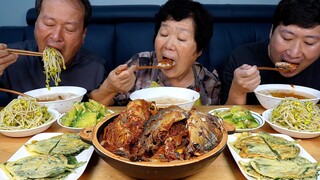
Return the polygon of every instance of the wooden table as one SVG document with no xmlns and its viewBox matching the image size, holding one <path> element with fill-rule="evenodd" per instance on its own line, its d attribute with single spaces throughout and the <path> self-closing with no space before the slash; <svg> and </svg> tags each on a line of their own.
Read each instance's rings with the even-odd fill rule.
<svg viewBox="0 0 320 180">
<path fill-rule="evenodd" d="M 245 178 L 242 174 L 232 156 L 228 148 L 226 147 L 223 152 L 213 163 L 196 174 L 185 179 L 223 179 L 230 180 L 235 179 L 240 180 Z M 80 180 L 91 179 L 111 179 L 115 180 L 122 179 L 134 179 L 114 169 L 110 166 L 94 152 L 84 173 L 80 178 Z M 0 133 L 0 163 L 6 162 L 21 146 L 28 141 L 32 137 L 18 138 L 13 138 L 5 136 Z M 310 139 L 303 139 L 299 144 L 314 158 L 320 163 L 320 158 L 319 154 L 320 148 L 319 146 L 320 142 L 320 137 Z M 61 127 L 55 122 L 46 132 L 66 132 L 66 130 Z M 198 111 L 207 112 L 213 109 L 223 107 L 229 107 L 227 106 L 203 106 L 199 107 L 195 107 Z M 246 108 L 261 114 L 265 109 L 261 106 L 248 106 L 243 106 Z M 255 132 L 262 131 L 272 133 L 277 133 L 266 123 L 263 127 Z M 120 111 L 124 109 L 124 107 L 108 107 L 116 112 Z"/>
</svg>

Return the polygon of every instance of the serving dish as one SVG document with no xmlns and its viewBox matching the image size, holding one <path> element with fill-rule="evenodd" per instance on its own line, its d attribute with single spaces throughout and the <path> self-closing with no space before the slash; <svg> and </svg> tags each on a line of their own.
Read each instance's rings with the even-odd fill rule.
<svg viewBox="0 0 320 180">
<path fill-rule="evenodd" d="M 292 97 L 296 96 L 301 101 L 308 101 L 316 103 L 320 100 L 320 91 L 312 88 L 302 86 L 286 84 L 262 84 L 264 85 L 259 85 L 254 91 L 255 94 L 258 100 L 262 106 L 266 109 L 271 109 L 276 107 L 276 105 L 280 103 L 284 98 L 285 93 L 287 97 Z M 270 93 L 277 93 L 279 97 L 275 97 Z"/>
<path fill-rule="evenodd" d="M 81 131 L 83 128 L 72 127 L 66 126 L 61 123 L 61 119 L 60 117 L 57 121 L 58 124 L 62 127 L 68 130 L 68 131 L 77 133 Z"/>
<path fill-rule="evenodd" d="M 75 156 L 79 163 L 80 162 L 82 161 L 86 163 L 80 167 L 76 168 L 72 173 L 67 176 L 65 180 L 72 180 L 77 179 L 81 176 L 85 169 L 89 161 L 94 150 L 94 149 L 91 145 L 89 148 L 84 150 L 79 154 L 76 156 Z M 50 138 L 56 136 L 63 134 L 61 133 L 40 133 L 42 134 L 38 134 L 29 139 L 25 144 L 28 144 L 35 140 L 42 140 Z M 15 161 L 17 160 L 31 155 L 26 149 L 24 145 L 17 151 L 10 159 L 6 160 L 9 161 Z M 9 180 L 9 179 L 3 170 L 0 167 L 0 179 L 3 180 Z"/>
<path fill-rule="evenodd" d="M 133 100 L 139 99 L 143 99 L 147 101 L 154 101 L 157 106 L 158 107 L 162 108 L 167 107 L 171 105 L 176 105 L 186 110 L 190 110 L 198 99 L 199 99 L 200 95 L 199 93 L 193 90 L 185 88 L 175 87 L 153 87 L 151 88 L 147 88 L 139 90 L 136 91 L 131 94 L 130 95 L 130 99 Z"/>
<path fill-rule="evenodd" d="M 50 121 L 43 124 L 37 127 L 32 128 L 28 129 L 12 130 L 1 130 L 0 128 L 0 133 L 1 133 L 6 136 L 13 137 L 25 137 L 34 135 L 44 131 L 48 129 L 53 123 L 59 119 L 60 119 L 61 115 L 59 112 L 53 109 L 48 109 L 48 111 L 54 118 Z"/>
<path fill-rule="evenodd" d="M 228 135 L 228 138 L 227 145 L 238 167 L 247 180 L 256 180 L 256 179 L 246 174 L 242 168 L 240 166 L 239 161 L 242 161 L 247 162 L 251 160 L 248 158 L 241 158 L 239 154 L 234 150 L 230 144 L 231 143 L 237 140 L 237 138 L 236 134 L 231 134 L 233 135 Z M 311 162 L 317 162 L 301 145 L 297 144 L 300 150 L 300 152 L 299 156 L 303 157 L 307 159 Z M 294 141 L 290 136 L 282 134 L 272 134 L 270 135 L 282 137 L 283 138 L 289 141 Z M 320 179 L 320 175 L 318 175 L 318 179 Z M 253 133 L 252 135 L 257 135 Z"/>
<path fill-rule="evenodd" d="M 288 135 L 294 138 L 300 138 L 304 139 L 309 138 L 313 138 L 319 136 L 320 136 L 320 132 L 304 132 L 300 131 L 290 130 L 284 127 L 282 127 L 271 122 L 270 117 L 271 119 L 273 109 L 268 109 L 262 113 L 262 115 L 266 122 L 276 131 L 280 133 Z"/>
<path fill-rule="evenodd" d="M 236 132 L 248 132 L 256 130 L 260 128 L 265 124 L 265 120 L 264 119 L 260 114 L 253 111 L 250 111 L 252 115 L 255 119 L 256 121 L 259 125 L 258 127 L 247 129 L 240 129 L 236 128 L 235 131 Z M 216 108 L 218 109 L 214 109 L 208 112 L 210 114 L 214 115 L 214 111 L 225 111 L 231 109 L 229 108 Z"/>
<path fill-rule="evenodd" d="M 112 167 L 129 176 L 134 177 L 140 179 L 180 179 L 194 174 L 198 172 L 205 167 L 210 165 L 222 152 L 226 146 L 227 140 L 227 130 L 224 128 L 222 128 L 223 135 L 221 140 L 219 144 L 214 148 L 208 152 L 198 157 L 195 157 L 189 160 L 185 160 L 168 162 L 147 162 L 131 161 L 126 158 L 122 157 L 118 155 L 114 154 L 106 149 L 101 145 L 101 136 L 103 135 L 105 127 L 115 119 L 120 114 L 116 113 L 111 116 L 100 122 L 94 127 L 84 129 L 80 131 L 80 135 L 81 139 L 93 145 L 96 151 L 102 159 Z"/>
</svg>

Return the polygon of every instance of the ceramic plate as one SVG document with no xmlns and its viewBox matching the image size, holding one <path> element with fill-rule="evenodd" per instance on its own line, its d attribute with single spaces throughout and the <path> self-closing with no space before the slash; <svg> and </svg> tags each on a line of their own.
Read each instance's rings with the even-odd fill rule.
<svg viewBox="0 0 320 180">
<path fill-rule="evenodd" d="M 255 112 L 251 111 L 250 111 L 253 116 L 258 123 L 259 125 L 258 127 L 249 129 L 236 129 L 235 133 L 236 132 L 247 132 L 255 130 L 263 126 L 265 122 L 264 118 L 259 114 Z M 207 113 L 214 115 L 214 113 L 212 112 L 217 111 L 225 111 L 230 109 L 228 108 L 219 108 L 212 110 Z"/>
<path fill-rule="evenodd" d="M 87 162 L 82 166 L 80 167 L 75 169 L 74 172 L 70 173 L 65 179 L 66 180 L 72 180 L 77 179 L 81 176 L 85 169 L 89 161 L 94 150 L 93 146 L 90 146 L 89 148 L 83 151 L 75 157 L 78 161 L 79 162 L 84 161 L 82 162 Z M 8 161 L 14 161 L 24 157 L 30 156 L 31 154 L 25 149 L 24 144 Z M 59 135 L 63 134 L 61 133 L 42 133 L 34 136 L 28 141 L 27 140 L 26 144 L 30 143 L 34 140 L 41 140 L 46 139 Z M 2 169 L 0 169 L 0 179 L 3 180 L 9 180 L 9 179 L 6 175 Z"/>
<path fill-rule="evenodd" d="M 246 174 L 240 166 L 239 163 L 240 160 L 246 162 L 250 161 L 250 159 L 248 158 L 241 158 L 239 154 L 234 150 L 230 144 L 232 142 L 236 141 L 237 137 L 235 136 L 238 134 L 231 134 L 233 135 L 228 135 L 228 138 L 227 145 L 231 153 L 239 168 L 242 173 L 246 178 L 246 179 L 250 180 L 254 180 L 256 179 Z M 300 152 L 299 156 L 303 157 L 307 159 L 311 162 L 317 162 L 303 147 L 298 144 L 296 145 L 300 148 Z M 289 141 L 294 141 L 291 137 L 286 135 L 280 134 L 272 134 L 270 135 L 278 136 L 284 138 Z M 320 175 L 318 175 L 318 180 L 320 180 Z M 254 132 L 253 135 L 256 135 Z"/>
</svg>

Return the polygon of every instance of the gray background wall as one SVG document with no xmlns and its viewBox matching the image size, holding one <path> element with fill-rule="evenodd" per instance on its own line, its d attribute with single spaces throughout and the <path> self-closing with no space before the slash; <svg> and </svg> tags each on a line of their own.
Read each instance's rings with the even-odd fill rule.
<svg viewBox="0 0 320 180">
<path fill-rule="evenodd" d="M 34 7 L 34 0 L 0 0 L 0 26 L 17 26 L 26 25 L 25 16 L 28 9 Z M 136 4 L 155 4 L 160 5 L 167 1 L 165 0 L 91 0 L 91 5 L 113 5 Z M 206 4 L 277 4 L 280 0 L 198 0 L 198 2 Z"/>
</svg>

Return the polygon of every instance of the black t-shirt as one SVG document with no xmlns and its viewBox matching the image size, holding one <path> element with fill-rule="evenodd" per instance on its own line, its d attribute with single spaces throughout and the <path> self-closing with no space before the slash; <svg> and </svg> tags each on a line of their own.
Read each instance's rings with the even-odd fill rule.
<svg viewBox="0 0 320 180">
<path fill-rule="evenodd" d="M 223 104 L 226 102 L 231 84 L 233 77 L 234 70 L 244 64 L 270 67 L 274 67 L 273 63 L 270 59 L 268 55 L 268 47 L 269 41 L 265 42 L 256 42 L 244 45 L 237 48 L 230 53 L 229 59 L 224 69 L 222 76 L 222 80 L 221 103 Z M 320 63 L 319 59 L 303 71 L 295 76 L 288 78 L 284 77 L 279 73 L 275 71 L 260 71 L 261 79 L 261 84 L 288 84 L 299 85 L 308 87 L 320 90 Z M 247 94 L 247 104 L 259 104 L 253 92 Z"/>
</svg>

